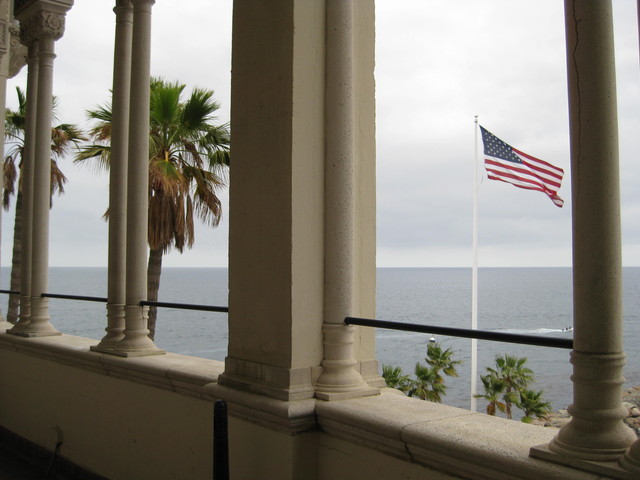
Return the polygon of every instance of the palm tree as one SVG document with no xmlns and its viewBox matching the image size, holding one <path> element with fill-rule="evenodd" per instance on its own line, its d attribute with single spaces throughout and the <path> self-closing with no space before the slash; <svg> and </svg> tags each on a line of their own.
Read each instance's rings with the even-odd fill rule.
<svg viewBox="0 0 640 480">
<path fill-rule="evenodd" d="M 230 161 L 228 124 L 214 125 L 214 114 L 220 105 L 213 99 L 214 91 L 197 88 L 183 101 L 182 97 L 186 86 L 177 82 L 171 83 L 159 78 L 152 78 L 150 98 L 150 133 L 148 235 L 150 251 L 147 274 L 148 284 L 147 300 L 156 301 L 159 287 L 163 255 L 174 247 L 180 252 L 194 244 L 194 216 L 198 218 L 208 226 L 217 226 L 221 218 L 222 208 L 217 192 L 226 185 L 226 169 Z M 86 112 L 95 125 L 90 132 L 96 144 L 83 147 L 76 157 L 76 163 L 92 159 L 99 168 L 108 168 L 110 160 L 111 106 L 107 105 Z M 150 337 L 154 338 L 157 311 L 155 307 L 150 307 L 148 325 Z"/>
<path fill-rule="evenodd" d="M 544 402 L 542 398 L 543 391 L 536 391 L 527 389 L 520 392 L 520 400 L 516 406 L 524 411 L 524 417 L 520 420 L 525 423 L 530 423 L 533 421 L 533 417 L 540 418 L 546 418 L 551 411 L 551 404 L 548 402 Z"/>
<path fill-rule="evenodd" d="M 461 364 L 462 361 L 452 359 L 453 352 L 450 347 L 443 351 L 441 347 L 437 342 L 427 344 L 427 356 L 425 360 L 429 365 L 435 369 L 439 378 L 443 381 L 444 380 L 439 373 L 441 369 L 446 376 L 459 377 L 456 366 Z"/>
<path fill-rule="evenodd" d="M 16 87 L 18 106 L 16 110 L 6 109 L 5 116 L 5 140 L 7 148 L 7 154 L 4 160 L 3 171 L 3 206 L 5 211 L 9 209 L 12 196 L 16 195 L 11 277 L 10 282 L 10 289 L 16 291 L 21 290 L 22 212 L 22 193 L 21 176 L 23 160 L 26 117 L 26 96 L 20 88 Z M 75 125 L 65 123 L 52 127 L 51 136 L 51 205 L 54 193 L 63 194 L 67 179 L 58 166 L 58 160 L 67 155 L 72 147 L 77 147 L 80 141 L 86 140 L 82 131 Z M 19 295 L 10 294 L 7 315 L 7 321 L 15 323 L 18 317 Z M 53 103 L 55 119 L 56 97 Z"/>
<path fill-rule="evenodd" d="M 519 403 L 521 392 L 525 390 L 527 386 L 531 384 L 534 378 L 533 371 L 524 365 L 528 359 L 525 357 L 518 358 L 505 354 L 502 356 L 496 356 L 495 360 L 497 369 L 486 368 L 487 370 L 503 380 L 505 385 L 505 390 L 503 395 L 503 399 L 506 406 L 506 412 L 507 418 L 512 419 L 512 406 Z"/>
<path fill-rule="evenodd" d="M 455 367 L 463 362 L 452 359 L 453 352 L 450 347 L 443 351 L 441 347 L 438 343 L 429 343 L 427 346 L 427 356 L 425 360 L 429 366 L 424 366 L 417 362 L 414 371 L 416 378 L 408 392 L 408 396 L 416 396 L 422 399 L 440 403 L 442 402 L 442 398 L 446 393 L 447 386 L 441 372 L 447 376 L 457 377 L 458 373 Z"/>
<path fill-rule="evenodd" d="M 403 375 L 401 367 L 393 367 L 389 365 L 382 365 L 382 375 L 386 383 L 387 387 L 392 388 L 398 389 L 405 393 L 411 388 L 412 382 L 408 375 Z"/>
<path fill-rule="evenodd" d="M 485 393 L 483 394 L 475 394 L 474 397 L 478 398 L 482 398 L 488 401 L 486 411 L 488 415 L 495 415 L 497 410 L 498 410 L 504 413 L 506 410 L 506 404 L 500 400 L 505 390 L 505 383 L 503 379 L 496 376 L 495 371 L 480 377 L 483 384 Z"/>
</svg>

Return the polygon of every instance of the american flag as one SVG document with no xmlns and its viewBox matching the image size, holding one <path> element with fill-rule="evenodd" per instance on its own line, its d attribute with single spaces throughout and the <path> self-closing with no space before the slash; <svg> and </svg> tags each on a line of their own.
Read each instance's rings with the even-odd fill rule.
<svg viewBox="0 0 640 480">
<path fill-rule="evenodd" d="M 520 188 L 540 191 L 546 194 L 556 206 L 563 207 L 564 201 L 556 194 L 560 187 L 564 173 L 564 170 L 549 163 L 526 154 L 512 147 L 489 132 L 484 127 L 480 126 L 484 148 L 485 166 L 489 179 L 502 181 Z"/>
</svg>

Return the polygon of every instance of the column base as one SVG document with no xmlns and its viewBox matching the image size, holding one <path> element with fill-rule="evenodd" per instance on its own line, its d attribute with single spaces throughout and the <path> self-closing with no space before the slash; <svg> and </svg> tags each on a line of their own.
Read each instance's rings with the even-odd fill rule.
<svg viewBox="0 0 640 480">
<path fill-rule="evenodd" d="M 5 332 L 9 334 L 29 338 L 41 337 L 52 336 L 58 336 L 63 334 L 58 331 L 54 330 L 44 331 L 16 331 L 12 329 Z"/>
<path fill-rule="evenodd" d="M 30 321 L 28 322 L 20 322 L 14 325 L 5 333 L 9 334 L 29 338 L 35 337 L 56 336 L 62 335 L 62 333 L 56 330 L 50 322 L 48 321 L 35 324 Z"/>
<path fill-rule="evenodd" d="M 137 357 L 155 355 L 163 355 L 167 352 L 157 347 L 149 337 L 138 337 L 133 339 L 128 338 L 122 339 L 114 348 L 107 348 L 101 353 L 105 353 L 124 357 Z"/>
<path fill-rule="evenodd" d="M 325 389 L 321 391 L 316 391 L 315 395 L 317 399 L 327 401 L 332 401 L 352 399 L 368 396 L 380 395 L 380 389 L 373 387 L 371 387 L 365 383 L 364 385 L 360 385 L 354 388 L 351 388 L 347 390 L 343 390 L 329 391 Z"/>
<path fill-rule="evenodd" d="M 638 472 L 634 473 L 621 466 L 616 460 L 621 458 L 620 454 L 612 461 L 592 461 L 565 455 L 558 452 L 555 447 L 552 451 L 549 444 L 533 446 L 530 450 L 531 457 L 563 465 L 565 465 L 609 478 L 620 480 L 638 480 Z"/>
<path fill-rule="evenodd" d="M 356 364 L 355 360 L 325 360 L 323 363 L 323 371 L 318 380 L 316 387 L 315 397 L 319 399 L 328 401 L 349 399 L 380 394 L 380 389 L 371 386 L 365 382 L 362 376 L 355 369 Z"/>
<path fill-rule="evenodd" d="M 310 399 L 314 397 L 313 383 L 319 374 L 317 367 L 312 367 L 291 369 L 253 362 L 228 356 L 225 360 L 225 371 L 218 377 L 218 384 L 237 390 L 266 396 L 286 402 Z"/>
<path fill-rule="evenodd" d="M 640 440 L 636 440 L 634 443 L 620 460 L 620 464 L 623 469 L 633 474 L 634 478 L 640 478 Z"/>
<path fill-rule="evenodd" d="M 115 349 L 94 350 L 103 353 L 110 354 L 123 357 L 136 357 L 156 355 L 163 355 L 167 352 L 163 350 L 156 347 L 155 349 L 137 350 L 129 350 Z"/>
<path fill-rule="evenodd" d="M 90 346 L 90 351 L 101 353 L 113 354 L 114 351 L 117 347 L 117 343 L 109 344 L 102 341 L 99 344 Z"/>
<path fill-rule="evenodd" d="M 608 448 L 586 447 L 568 444 L 559 439 L 561 433 L 549 443 L 549 449 L 554 452 L 562 456 L 567 456 L 581 460 L 597 462 L 616 462 L 626 451 L 628 447 Z M 629 438 L 635 437 L 632 430 L 623 425 L 625 429 L 624 433 L 629 433 Z M 570 423 L 562 429 L 571 428 Z"/>
<path fill-rule="evenodd" d="M 57 336 L 63 334 L 57 331 L 50 321 L 48 306 L 48 298 L 37 297 L 31 296 L 29 302 L 29 308 L 27 310 L 29 315 L 27 321 L 22 314 L 20 320 L 8 333 L 15 335 L 29 338 L 34 337 Z"/>
<path fill-rule="evenodd" d="M 157 347 L 151 338 L 149 338 L 149 331 L 147 328 L 147 313 L 148 307 L 142 307 L 138 305 L 126 305 L 124 308 L 126 327 L 123 332 L 123 337 L 113 349 L 107 349 L 103 352 L 124 357 L 135 357 L 155 355 L 162 355 L 167 352 Z"/>
<path fill-rule="evenodd" d="M 325 358 L 322 362 L 322 372 L 315 385 L 315 398 L 328 401 L 341 400 L 376 395 L 380 393 L 379 389 L 371 386 L 365 382 L 362 375 L 356 369 L 357 363 L 352 353 L 353 338 L 355 327 L 341 324 L 330 324 L 326 323 L 323 325 Z"/>
<path fill-rule="evenodd" d="M 124 333 L 125 318 L 124 309 L 124 304 L 107 304 L 107 321 L 108 325 L 105 330 L 106 334 L 101 340 L 99 344 L 90 347 L 90 350 L 102 353 L 112 353 L 114 349 L 116 349 L 121 341 L 125 338 Z"/>
</svg>

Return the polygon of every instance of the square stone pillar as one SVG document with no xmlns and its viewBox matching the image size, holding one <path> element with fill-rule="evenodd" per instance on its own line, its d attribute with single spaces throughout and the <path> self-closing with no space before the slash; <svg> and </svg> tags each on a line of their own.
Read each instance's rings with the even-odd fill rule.
<svg viewBox="0 0 640 480">
<path fill-rule="evenodd" d="M 325 103 L 327 46 L 326 5 L 321 1 L 290 0 L 277 2 L 243 1 L 234 3 L 231 118 L 233 161 L 230 186 L 229 309 L 229 347 L 225 372 L 219 379 L 220 385 L 268 396 L 286 402 L 313 398 L 324 355 L 323 330 L 325 295 L 325 258 L 333 254 L 325 249 L 326 188 L 325 181 L 326 144 L 332 140 L 326 135 L 327 107 Z M 353 277 L 352 315 L 371 316 L 375 315 L 375 162 L 373 1 L 353 2 L 353 86 L 353 176 L 349 187 L 353 196 L 352 254 L 349 275 Z M 370 377 L 376 376 L 374 332 L 357 330 L 354 336 L 355 368 L 359 373 L 363 364 Z"/>
</svg>

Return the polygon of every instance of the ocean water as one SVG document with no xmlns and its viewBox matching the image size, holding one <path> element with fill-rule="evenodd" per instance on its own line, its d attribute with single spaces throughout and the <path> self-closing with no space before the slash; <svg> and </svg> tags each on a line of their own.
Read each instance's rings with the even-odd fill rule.
<svg viewBox="0 0 640 480">
<path fill-rule="evenodd" d="M 571 268 L 481 268 L 479 272 L 478 329 L 569 338 L 572 334 L 561 330 L 572 324 L 572 301 Z M 471 271 L 463 268 L 382 268 L 377 271 L 377 319 L 441 326 L 469 328 L 471 315 Z M 170 309 L 159 309 L 156 339 L 157 346 L 172 352 L 223 360 L 227 346 L 227 314 Z M 545 399 L 551 402 L 554 409 L 564 408 L 571 403 L 572 393 L 569 350 L 518 345 L 478 340 L 478 371 L 481 375 L 494 361 L 495 356 L 506 353 L 528 359 L 527 364 L 535 373 L 536 382 L 532 388 L 544 390 Z M 227 268 L 165 268 L 162 273 L 159 301 L 227 306 Z M 55 327 L 65 333 L 97 339 L 102 338 L 106 324 L 106 307 L 103 303 L 50 299 L 50 314 Z M 628 267 L 624 269 L 624 318 L 626 359 L 625 376 L 629 386 L 640 384 L 640 297 L 636 294 L 640 289 L 640 268 Z M 416 362 L 424 362 L 429 335 L 377 329 L 377 351 L 379 363 L 400 366 L 407 373 L 412 373 Z M 50 268 L 49 291 L 55 293 L 106 297 L 107 273 L 105 268 L 54 268 Z M 452 347 L 454 358 L 463 362 L 458 369 L 460 377 L 447 379 L 448 390 L 443 403 L 464 408 L 469 408 L 471 340 L 436 335 L 436 340 L 445 348 Z M 4 266 L 0 272 L 3 288 L 8 288 L 9 269 Z M 0 297 L 3 312 L 6 312 L 6 297 Z M 478 409 L 485 406 L 479 401 Z"/>
</svg>

